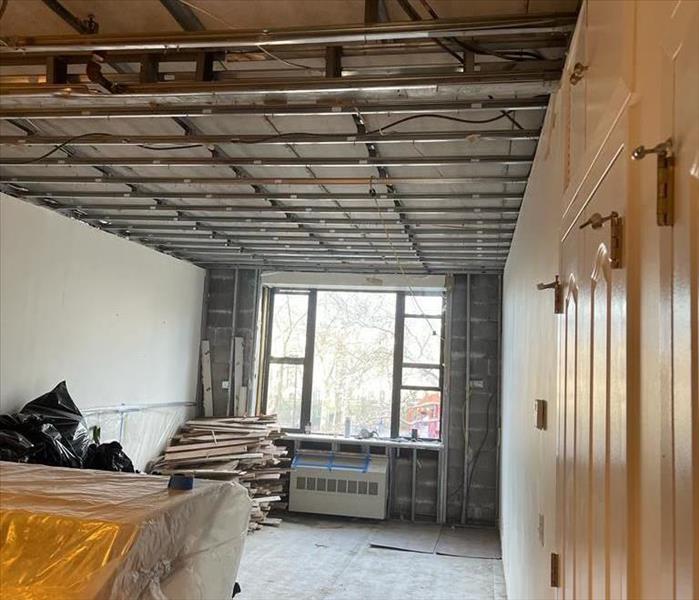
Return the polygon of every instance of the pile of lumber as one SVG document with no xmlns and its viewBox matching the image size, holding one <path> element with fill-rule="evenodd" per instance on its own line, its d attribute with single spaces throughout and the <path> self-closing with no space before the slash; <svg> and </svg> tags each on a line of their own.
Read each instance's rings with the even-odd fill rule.
<svg viewBox="0 0 699 600">
<path fill-rule="evenodd" d="M 247 488 L 253 503 L 249 530 L 259 529 L 261 525 L 279 525 L 280 519 L 270 518 L 268 514 L 274 503 L 282 503 L 286 495 L 284 481 L 288 477 L 289 459 L 285 458 L 287 451 L 275 445 L 274 440 L 282 436 L 276 415 L 261 415 L 248 417 L 200 418 L 186 422 L 169 442 L 164 455 L 150 469 L 163 474 L 186 473 L 199 478 L 236 481 Z"/>
</svg>

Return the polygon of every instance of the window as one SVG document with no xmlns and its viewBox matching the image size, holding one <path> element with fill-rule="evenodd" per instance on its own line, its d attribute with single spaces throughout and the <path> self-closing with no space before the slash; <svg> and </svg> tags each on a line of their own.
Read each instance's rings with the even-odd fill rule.
<svg viewBox="0 0 699 600">
<path fill-rule="evenodd" d="M 354 436 L 365 430 L 380 437 L 411 436 L 414 429 L 423 440 L 440 438 L 443 335 L 442 331 L 444 298 L 441 293 L 410 294 L 403 292 L 316 290 L 289 290 L 272 288 L 266 290 L 266 320 L 263 326 L 265 341 L 262 392 L 266 412 L 278 414 L 280 422 L 286 429 L 303 430 L 309 425 L 314 432 Z"/>
</svg>

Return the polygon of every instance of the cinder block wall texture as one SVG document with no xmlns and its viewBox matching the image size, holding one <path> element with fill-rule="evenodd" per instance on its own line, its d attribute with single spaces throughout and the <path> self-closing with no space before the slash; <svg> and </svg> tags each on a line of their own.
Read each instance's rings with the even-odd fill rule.
<svg viewBox="0 0 699 600">
<path fill-rule="evenodd" d="M 256 316 L 259 280 L 259 272 L 251 269 L 239 269 L 236 276 L 236 270 L 208 270 L 208 289 L 206 313 L 206 339 L 210 342 L 214 415 L 219 416 L 226 415 L 229 404 L 229 389 L 233 388 L 231 363 L 233 339 L 237 337 L 243 338 L 243 371 L 241 385 L 247 388 L 247 395 L 245 406 L 249 406 L 249 398 L 252 393 L 255 357 Z M 235 321 L 235 332 L 232 328 Z"/>
<path fill-rule="evenodd" d="M 449 398 L 449 432 L 447 458 L 447 521 L 452 522 L 471 522 L 496 523 L 498 516 L 498 465 L 500 404 L 499 399 L 500 308 L 501 284 L 499 275 L 455 275 L 451 292 L 452 316 L 450 326 L 449 378 L 447 382 Z"/>
</svg>

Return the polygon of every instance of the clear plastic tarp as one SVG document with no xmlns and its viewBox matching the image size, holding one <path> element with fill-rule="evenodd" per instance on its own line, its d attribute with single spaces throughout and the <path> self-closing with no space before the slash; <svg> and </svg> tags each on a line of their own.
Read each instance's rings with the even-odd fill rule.
<svg viewBox="0 0 699 600">
<path fill-rule="evenodd" d="M 233 483 L 196 480 L 194 489 L 189 491 L 168 490 L 166 477 L 0 462 L 0 597 L 16 600 L 163 599 L 210 600 L 231 598 L 247 530 L 251 504 L 245 488 Z"/>
</svg>

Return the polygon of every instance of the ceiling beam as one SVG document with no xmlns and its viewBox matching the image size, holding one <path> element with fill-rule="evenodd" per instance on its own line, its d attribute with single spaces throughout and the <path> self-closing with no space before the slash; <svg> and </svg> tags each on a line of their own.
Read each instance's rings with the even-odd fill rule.
<svg viewBox="0 0 699 600">
<path fill-rule="evenodd" d="M 69 52 L 107 52 L 116 50 L 159 51 L 167 50 L 176 51 L 182 49 L 249 48 L 291 46 L 315 44 L 324 45 L 362 43 L 372 41 L 446 38 L 458 36 L 481 37 L 517 33 L 539 34 L 544 33 L 569 33 L 573 31 L 577 16 L 573 14 L 546 14 L 478 17 L 424 21 L 341 25 L 318 27 L 275 28 L 256 31 L 244 31 L 228 30 L 185 33 L 180 32 L 117 34 L 95 35 L 88 37 L 78 35 L 28 36 L 4 37 L 5 46 L 0 47 L 0 53 Z"/>
<path fill-rule="evenodd" d="M 80 136 L 50 135 L 0 135 L 0 144 L 9 144 L 29 146 L 40 146 L 65 144 L 94 146 L 111 145 L 157 145 L 161 144 L 182 146 L 216 144 L 285 145 L 290 144 L 303 145 L 336 144 L 397 143 L 467 141 L 473 142 L 483 140 L 530 141 L 539 139 L 540 130 L 484 130 L 471 129 L 459 131 L 446 131 L 383 133 L 379 132 L 363 134 L 300 134 L 278 135 L 238 134 L 147 135 L 143 134 L 87 134 Z"/>
<path fill-rule="evenodd" d="M 237 157 L 229 156 L 207 157 L 138 156 L 108 157 L 95 156 L 47 158 L 40 159 L 0 157 L 0 166 L 27 165 L 64 166 L 133 166 L 162 167 L 185 166 L 189 167 L 210 166 L 253 166 L 287 168 L 310 166 L 346 168 L 363 168 L 379 166 L 387 167 L 394 166 L 404 166 L 425 167 L 476 164 L 522 164 L 527 165 L 533 163 L 533 156 L 501 155 L 461 155 L 459 156 L 431 156 L 400 158 L 370 157 L 366 158 L 354 157 L 301 157 L 297 158 Z"/>
<path fill-rule="evenodd" d="M 502 214 L 518 214 L 519 207 L 440 206 L 397 206 L 393 204 L 389 206 L 374 205 L 364 206 L 333 206 L 321 207 L 299 206 L 238 206 L 206 205 L 170 205 L 160 204 L 150 205 L 128 204 L 64 204 L 59 206 L 49 205 L 56 210 L 107 210 L 157 212 L 201 212 L 254 213 L 279 212 L 292 214 L 299 213 L 325 214 L 330 213 L 384 213 L 413 214 L 451 213 Z"/>
<path fill-rule="evenodd" d="M 161 103 L 143 105 L 109 106 L 100 106 L 96 104 L 83 104 L 75 106 L 24 106 L 18 107 L 0 106 L 0 119 L 26 118 L 37 119 L 135 118 L 208 117 L 219 115 L 291 116 L 296 115 L 325 116 L 340 116 L 350 114 L 372 115 L 377 114 L 447 113 L 462 112 L 467 113 L 497 110 L 514 111 L 544 111 L 548 104 L 548 95 L 529 98 L 510 98 L 449 101 L 420 100 L 381 102 L 360 102 L 345 104 L 341 101 L 334 103 L 304 104 L 170 104 Z"/>
<path fill-rule="evenodd" d="M 396 221 L 391 221 L 387 218 L 355 218 L 315 217 L 304 214 L 296 217 L 295 224 L 346 225 L 363 225 L 400 226 L 404 224 L 413 225 L 461 225 L 469 223 L 486 224 L 490 221 L 499 224 L 516 224 L 516 218 L 505 218 L 475 217 L 467 217 L 461 216 L 453 218 L 444 217 L 422 218 L 417 222 L 407 221 L 403 223 Z M 179 216 L 153 215 L 94 214 L 82 216 L 84 219 L 101 220 L 112 222 L 150 221 L 208 223 L 264 223 L 265 225 L 284 224 L 288 222 L 283 219 L 256 216 L 250 217 L 216 216 Z M 207 226 L 217 228 L 217 224 Z"/>
<path fill-rule="evenodd" d="M 185 31 L 204 31 L 205 28 L 200 20 L 191 8 L 178 0 L 160 0 L 160 3 Z"/>
<path fill-rule="evenodd" d="M 234 185 L 300 185 L 377 186 L 396 184 L 429 185 L 488 184 L 526 184 L 528 177 L 524 175 L 520 176 L 471 176 L 451 177 L 429 176 L 418 177 L 402 176 L 380 177 L 254 177 L 145 177 L 140 175 L 108 176 L 71 176 L 49 175 L 42 176 L 28 175 L 1 175 L 0 182 L 8 183 L 100 184 L 139 184 L 148 185 L 157 184 Z"/>
<path fill-rule="evenodd" d="M 191 200 L 197 199 L 230 201 L 237 200 L 272 201 L 270 200 L 326 202 L 349 201 L 353 202 L 364 201 L 374 203 L 375 199 L 383 200 L 388 198 L 388 194 L 380 193 L 376 195 L 360 192 L 325 192 L 321 193 L 307 192 L 251 192 L 247 193 L 227 192 L 195 192 L 191 191 L 179 192 L 159 192 L 139 191 L 119 192 L 101 190 L 97 191 L 72 191 L 25 191 L 20 194 L 14 194 L 26 199 L 106 199 Z M 475 200 L 482 200 L 496 202 L 522 202 L 523 194 L 505 193 L 407 193 L 397 192 L 390 197 L 402 200 L 426 202 L 444 201 L 449 202 L 461 202 Z"/>
</svg>

